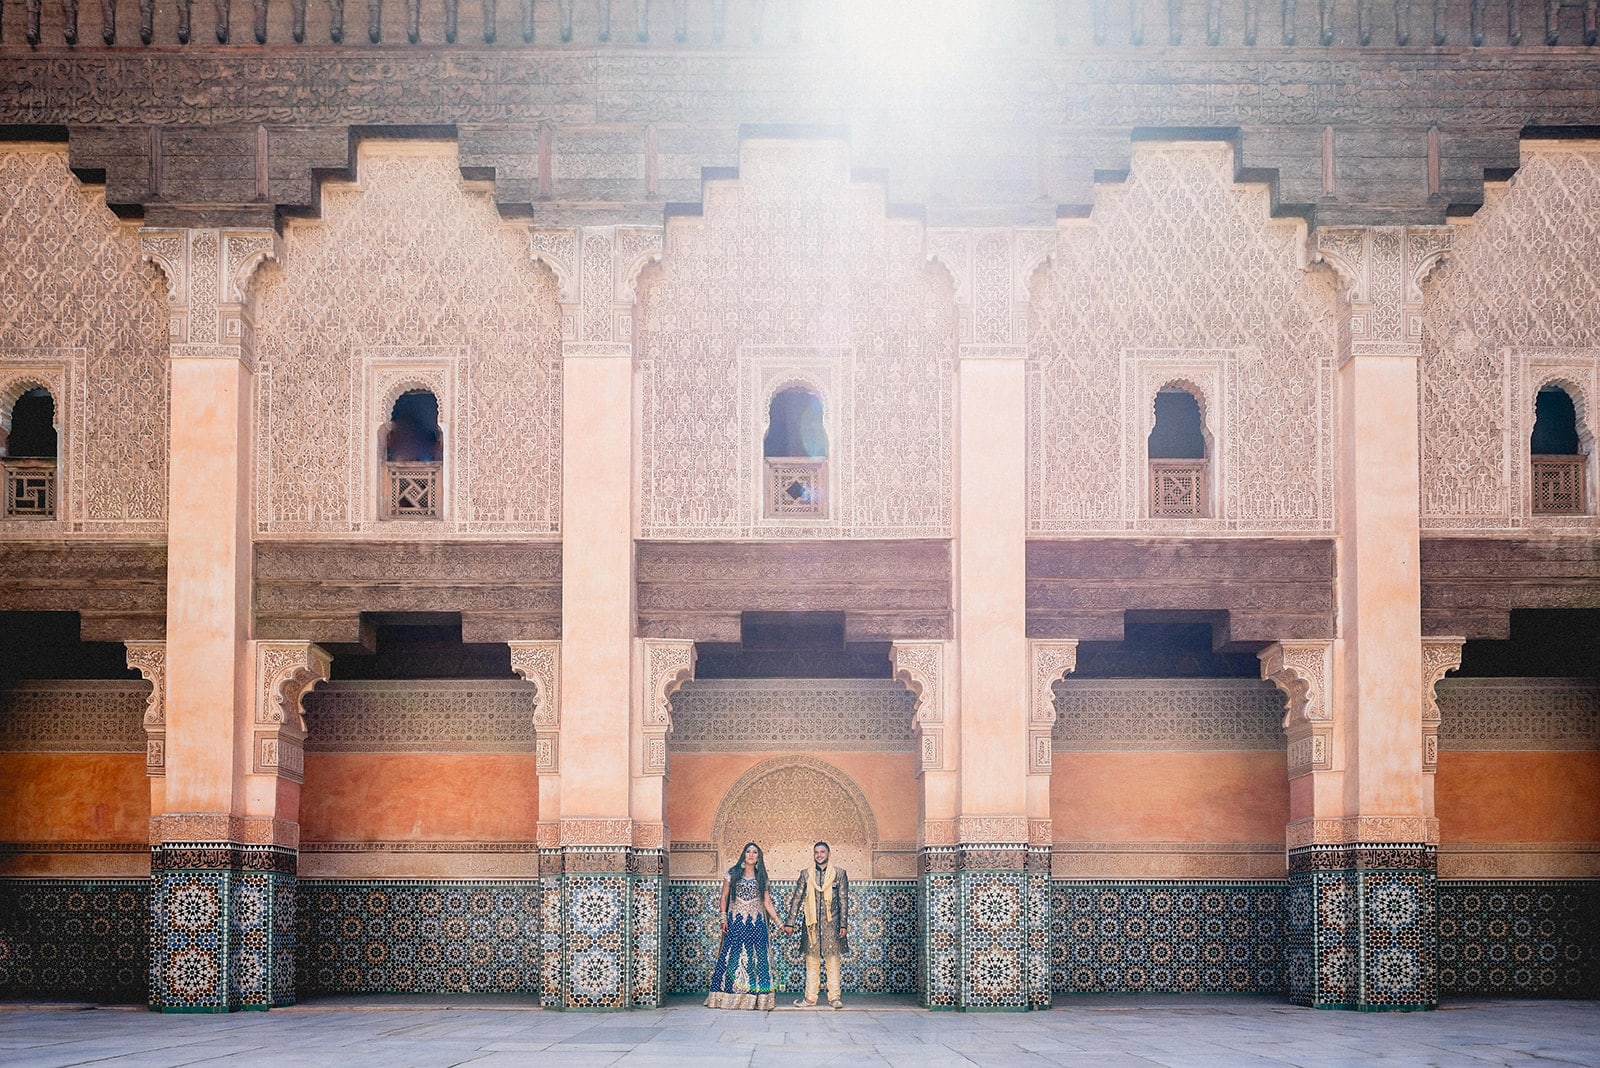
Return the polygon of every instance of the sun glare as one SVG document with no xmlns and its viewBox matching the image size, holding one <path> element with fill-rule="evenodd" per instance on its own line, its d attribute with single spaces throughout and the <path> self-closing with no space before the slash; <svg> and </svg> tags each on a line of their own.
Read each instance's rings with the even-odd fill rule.
<svg viewBox="0 0 1600 1068">
<path fill-rule="evenodd" d="M 844 0 L 839 7 L 842 37 L 862 63 L 891 76 L 912 79 L 926 78 L 945 68 L 963 42 L 976 38 L 979 30 L 979 0 Z"/>
</svg>

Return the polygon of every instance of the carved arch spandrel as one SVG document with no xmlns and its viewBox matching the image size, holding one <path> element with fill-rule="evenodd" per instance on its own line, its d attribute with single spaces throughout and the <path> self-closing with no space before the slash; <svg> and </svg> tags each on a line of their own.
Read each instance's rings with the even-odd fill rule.
<svg viewBox="0 0 1600 1068">
<path fill-rule="evenodd" d="M 1316 771 L 1331 769 L 1333 640 L 1298 640 L 1273 643 L 1259 653 L 1262 679 L 1273 682 L 1285 695 L 1287 708 L 1283 723 L 1288 742 L 1288 776 L 1293 778 Z"/>
<path fill-rule="evenodd" d="M 303 781 L 304 763 L 303 745 L 307 732 L 303 703 L 304 696 L 329 677 L 332 656 L 314 643 L 299 641 L 259 641 L 254 643 L 256 654 L 256 700 L 252 744 L 252 772 L 275 775 L 297 782 Z"/>
<path fill-rule="evenodd" d="M 159 641 L 132 641 L 125 643 L 125 658 L 128 667 L 139 672 L 152 688 L 142 720 L 147 739 L 146 770 L 148 776 L 165 776 L 165 693 L 166 643 Z"/>
<path fill-rule="evenodd" d="M 939 641 L 897 641 L 892 643 L 890 656 L 895 679 L 903 684 L 917 698 L 912 725 L 917 755 L 917 775 L 927 771 L 949 770 L 945 733 L 948 722 L 948 688 L 945 681 L 948 643 Z"/>
<path fill-rule="evenodd" d="M 689 640 L 645 638 L 637 640 L 641 692 L 639 709 L 643 748 L 641 773 L 647 775 L 665 775 L 667 768 L 667 738 L 672 730 L 671 697 L 684 683 L 693 679 L 697 654 L 694 642 Z"/>
<path fill-rule="evenodd" d="M 1056 716 L 1054 684 L 1075 670 L 1079 643 L 1075 640 L 1029 640 L 1030 672 L 1028 742 L 1028 773 L 1049 775 L 1053 769 L 1052 738 Z"/>
<path fill-rule="evenodd" d="M 1422 769 L 1426 773 L 1437 772 L 1438 733 L 1442 718 L 1437 698 L 1436 686 L 1446 674 L 1460 667 L 1465 638 L 1457 636 L 1442 637 L 1425 637 L 1422 641 L 1422 678 L 1423 698 L 1421 712 Z"/>
<path fill-rule="evenodd" d="M 536 770 L 539 775 L 559 773 L 560 688 L 560 642 L 553 640 L 508 642 L 512 669 L 518 676 L 534 685 L 536 698 L 534 715 Z"/>
<path fill-rule="evenodd" d="M 868 876 L 879 836 L 875 815 L 864 793 L 854 779 L 836 766 L 812 757 L 795 754 L 771 758 L 754 765 L 732 785 L 722 799 L 713 822 L 712 839 L 722 871 L 732 864 L 744 842 L 755 840 L 765 852 L 769 876 L 787 880 L 811 860 L 812 843 L 818 840 L 828 840 L 839 863 L 860 878 Z"/>
</svg>

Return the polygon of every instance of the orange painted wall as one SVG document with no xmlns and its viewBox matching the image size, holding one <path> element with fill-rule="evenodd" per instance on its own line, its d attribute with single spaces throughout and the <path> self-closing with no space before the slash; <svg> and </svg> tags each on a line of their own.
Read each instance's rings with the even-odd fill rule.
<svg viewBox="0 0 1600 1068">
<path fill-rule="evenodd" d="M 1050 804 L 1056 842 L 1282 842 L 1288 817 L 1288 781 L 1282 752 L 1064 752 L 1054 754 Z"/>
<path fill-rule="evenodd" d="M 300 807 L 302 840 L 320 842 L 375 841 L 436 841 L 533 842 L 538 815 L 538 782 L 533 754 L 343 753 L 307 753 Z"/>
<path fill-rule="evenodd" d="M 1575 842 L 1600 840 L 1600 752 L 1445 752 L 1439 754 L 1435 788 L 1435 802 L 1442 840 L 1452 842 Z"/>
<path fill-rule="evenodd" d="M 0 753 L 0 841 L 40 842 L 148 843 L 149 838 L 150 792 L 143 753 L 28 753 Z"/>
<path fill-rule="evenodd" d="M 674 841 L 709 841 L 719 806 L 735 782 L 753 766 L 782 754 L 768 753 L 673 753 L 670 758 L 667 792 L 667 819 Z M 879 841 L 916 841 L 921 787 L 916 779 L 913 753 L 854 753 L 828 752 L 807 755 L 830 764 L 849 776 L 864 793 L 878 827 Z"/>
</svg>

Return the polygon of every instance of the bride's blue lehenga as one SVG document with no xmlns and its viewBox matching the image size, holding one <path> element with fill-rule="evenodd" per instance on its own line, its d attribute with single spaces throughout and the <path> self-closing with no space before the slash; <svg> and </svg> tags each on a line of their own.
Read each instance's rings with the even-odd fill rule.
<svg viewBox="0 0 1600 1068">
<path fill-rule="evenodd" d="M 705 1004 L 711 1008 L 771 1010 L 776 1006 L 769 960 L 769 926 L 755 875 L 742 875 L 730 895 L 729 921 L 712 975 L 710 992 Z"/>
</svg>

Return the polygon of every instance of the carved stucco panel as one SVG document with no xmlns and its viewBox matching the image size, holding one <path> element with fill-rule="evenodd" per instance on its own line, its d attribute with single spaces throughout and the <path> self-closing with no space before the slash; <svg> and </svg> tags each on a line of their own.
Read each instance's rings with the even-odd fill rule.
<svg viewBox="0 0 1600 1068">
<path fill-rule="evenodd" d="M 1078 646 L 1077 640 L 1029 640 L 1030 673 L 1029 690 L 1028 773 L 1049 775 L 1053 768 L 1052 736 L 1056 718 L 1055 684 L 1076 669 Z"/>
<path fill-rule="evenodd" d="M 637 644 L 641 692 L 639 702 L 639 725 L 642 740 L 641 775 L 665 775 L 667 768 L 667 739 L 672 729 L 671 697 L 683 683 L 693 678 L 696 651 L 693 641 L 661 639 L 638 639 Z"/>
<path fill-rule="evenodd" d="M 1132 169 L 1125 184 L 1099 187 L 1091 219 L 1062 228 L 1045 264 L 1034 273 L 1029 334 L 1029 530 L 1038 534 L 1168 531 L 1171 520 L 1144 518 L 1139 505 L 1146 446 L 1135 430 L 1153 399 L 1133 389 L 1137 353 L 1195 354 L 1208 363 L 1229 352 L 1235 370 L 1221 377 L 1218 410 L 1226 410 L 1229 500 L 1220 527 L 1239 532 L 1326 533 L 1333 525 L 1333 383 L 1335 282 L 1326 273 L 1306 271 L 1306 231 L 1299 222 L 1272 219 L 1267 187 L 1235 184 L 1233 151 L 1226 145 L 1135 145 Z"/>
<path fill-rule="evenodd" d="M 950 526 L 952 372 L 958 331 L 949 271 L 928 268 L 919 225 L 886 218 L 881 187 L 850 183 L 847 148 L 840 142 L 745 141 L 739 177 L 706 184 L 703 216 L 670 218 L 661 262 L 640 285 L 635 332 L 642 390 L 639 521 L 646 538 L 816 537 L 818 527 L 763 523 L 754 483 L 768 411 L 748 394 L 752 376 L 764 377 L 782 353 L 838 354 L 837 394 L 825 398 L 825 415 L 837 420 L 837 438 L 830 441 L 830 465 L 841 468 L 827 537 L 947 537 Z"/>
<path fill-rule="evenodd" d="M 168 318 L 161 274 L 143 262 L 137 228 L 120 221 L 105 207 L 103 189 L 82 186 L 68 168 L 65 146 L 16 145 L 0 152 L 0 292 L 0 389 L 19 380 L 10 370 L 65 370 L 65 380 L 37 383 L 51 388 L 57 407 L 61 522 L 0 522 L 4 538 L 95 536 L 159 537 L 165 526 L 168 389 L 166 367 Z M 85 299 L 84 279 L 94 279 L 93 299 Z"/>
<path fill-rule="evenodd" d="M 949 716 L 949 688 L 946 681 L 946 664 L 952 643 L 928 641 L 899 641 L 891 644 L 891 662 L 895 678 L 904 684 L 915 696 L 916 706 L 913 723 L 917 756 L 917 773 L 948 769 L 945 737 Z"/>
<path fill-rule="evenodd" d="M 377 413 L 368 412 L 365 376 L 370 362 L 428 360 L 447 353 L 456 363 L 454 433 L 444 446 L 456 462 L 454 514 L 438 522 L 406 524 L 408 538 L 554 534 L 559 530 L 561 422 L 560 317 L 557 274 L 530 258 L 528 233 L 501 220 L 489 193 L 463 186 L 454 145 L 367 142 L 360 148 L 357 183 L 329 183 L 323 190 L 321 219 L 290 222 L 285 234 L 286 266 L 265 268 L 256 318 L 258 374 L 257 534 L 358 534 L 392 537 L 392 529 L 367 519 L 376 495 L 365 484 L 368 463 L 376 463 Z"/>
<path fill-rule="evenodd" d="M 308 642 L 254 642 L 256 662 L 256 697 L 252 742 L 252 772 L 272 774 L 298 782 L 303 781 L 306 726 L 303 701 L 306 694 L 319 683 L 328 680 L 331 656 L 315 644 Z"/>
<path fill-rule="evenodd" d="M 539 774 L 559 773 L 560 687 L 560 641 L 517 641 L 509 643 L 512 669 L 519 677 L 535 685 L 537 702 L 534 713 L 536 769 Z"/>
<path fill-rule="evenodd" d="M 1540 384 L 1572 374 L 1580 412 L 1592 442 L 1597 423 L 1597 399 L 1592 385 L 1600 359 L 1600 310 L 1592 300 L 1573 298 L 1600 289 L 1600 148 L 1592 144 L 1523 142 L 1523 164 L 1509 184 L 1487 187 L 1484 207 L 1457 230 L 1450 259 L 1438 271 L 1429 289 L 1422 342 L 1420 398 L 1423 527 L 1435 531 L 1486 531 L 1535 527 L 1543 531 L 1595 531 L 1596 517 L 1529 517 L 1526 477 L 1534 395 Z"/>
<path fill-rule="evenodd" d="M 1462 650 L 1465 641 L 1464 637 L 1431 637 L 1422 640 L 1422 682 L 1423 698 L 1421 717 L 1422 770 L 1426 773 L 1437 772 L 1438 738 L 1441 716 L 1436 687 L 1446 674 L 1460 667 Z"/>
<path fill-rule="evenodd" d="M 149 641 L 131 641 L 125 644 L 125 659 L 128 667 L 138 671 L 152 687 L 142 719 L 146 737 L 146 775 L 156 776 L 165 775 L 165 680 L 166 658 L 165 642 Z"/>
<path fill-rule="evenodd" d="M 1281 641 L 1270 645 L 1257 654 L 1261 664 L 1261 677 L 1275 684 L 1285 694 L 1287 710 L 1283 723 L 1288 745 L 1288 774 L 1290 778 L 1332 768 L 1331 738 L 1333 726 L 1332 694 L 1333 674 L 1333 642 L 1329 640 Z"/>
<path fill-rule="evenodd" d="M 787 880 L 812 862 L 812 843 L 821 839 L 829 842 L 835 861 L 860 878 L 871 874 L 871 854 L 879 839 L 875 817 L 863 791 L 850 776 L 833 765 L 808 756 L 788 755 L 757 763 L 727 790 L 713 822 L 713 838 L 722 871 L 734 862 L 747 841 L 756 841 L 762 846 L 770 876 Z"/>
</svg>

